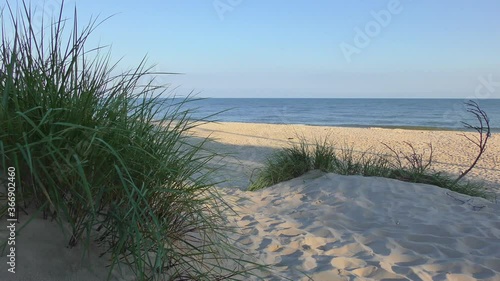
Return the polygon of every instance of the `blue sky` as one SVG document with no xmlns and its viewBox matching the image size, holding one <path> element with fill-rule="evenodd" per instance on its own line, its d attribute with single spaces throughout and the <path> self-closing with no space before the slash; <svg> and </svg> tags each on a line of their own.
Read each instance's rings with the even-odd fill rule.
<svg viewBox="0 0 500 281">
<path fill-rule="evenodd" d="M 473 96 L 480 82 L 479 77 L 491 77 L 496 90 L 489 91 L 489 98 L 500 98 L 500 6 L 500 0 L 471 1 L 459 0 L 347 0 L 343 1 L 253 0 L 210 0 L 206 1 L 184 0 L 124 1 L 66 0 L 69 17 L 76 2 L 81 25 L 92 16 L 106 17 L 114 15 L 97 29 L 89 42 L 91 46 L 112 44 L 113 59 L 123 58 L 121 64 L 122 68 L 133 67 L 146 55 L 150 64 L 157 64 L 154 70 L 186 73 L 181 76 L 165 76 L 159 80 L 179 87 L 176 93 L 185 94 L 192 90 L 208 97 L 450 97 L 463 98 Z M 45 14 L 61 0 L 45 0 Z"/>
</svg>

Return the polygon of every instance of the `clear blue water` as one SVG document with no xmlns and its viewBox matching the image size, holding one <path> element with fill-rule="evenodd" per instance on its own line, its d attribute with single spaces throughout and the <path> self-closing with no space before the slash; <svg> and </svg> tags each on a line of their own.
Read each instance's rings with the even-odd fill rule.
<svg viewBox="0 0 500 281">
<path fill-rule="evenodd" d="M 222 98 L 218 99 L 206 99 L 188 103 L 188 108 L 197 108 L 191 118 L 202 118 L 209 115 L 217 114 L 211 119 L 224 122 L 243 122 L 281 124 L 298 124 L 332 126 L 380 127 L 393 127 L 400 128 L 417 127 L 448 129 L 463 129 L 462 120 L 471 124 L 478 124 L 474 116 L 466 112 L 463 99 L 235 99 Z M 488 115 L 492 131 L 500 133 L 500 99 L 493 99 L 485 100 L 475 100 Z"/>
</svg>

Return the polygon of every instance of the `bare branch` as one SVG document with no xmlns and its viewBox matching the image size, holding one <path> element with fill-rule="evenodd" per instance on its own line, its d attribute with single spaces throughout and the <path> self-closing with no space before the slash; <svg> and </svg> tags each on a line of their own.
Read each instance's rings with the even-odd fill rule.
<svg viewBox="0 0 500 281">
<path fill-rule="evenodd" d="M 433 158 L 433 147 L 431 143 L 428 143 L 428 147 L 430 148 L 430 154 L 424 162 L 425 150 L 421 153 L 418 153 L 414 146 L 408 142 L 402 142 L 406 145 L 411 149 L 411 153 L 406 153 L 402 151 L 397 152 L 397 151 L 386 144 L 381 143 L 386 147 L 393 153 L 397 163 L 398 168 L 408 168 L 422 175 L 431 166 Z"/>
<path fill-rule="evenodd" d="M 478 147 L 478 155 L 468 169 L 462 172 L 455 181 L 456 184 L 459 181 L 473 169 L 485 151 L 488 140 L 491 136 L 490 126 L 489 119 L 485 111 L 483 111 L 475 101 L 470 100 L 464 104 L 468 107 L 467 111 L 475 116 L 478 121 L 479 125 L 474 126 L 469 124 L 470 123 L 462 122 L 465 128 L 475 130 L 480 135 L 475 137 L 476 140 L 474 140 L 464 134 L 462 134 L 465 138 Z"/>
</svg>

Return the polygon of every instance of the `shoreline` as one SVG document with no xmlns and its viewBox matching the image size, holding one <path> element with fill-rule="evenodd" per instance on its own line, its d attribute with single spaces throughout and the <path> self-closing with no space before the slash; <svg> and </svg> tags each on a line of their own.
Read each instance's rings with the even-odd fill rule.
<svg viewBox="0 0 500 281">
<path fill-rule="evenodd" d="M 374 125 L 340 124 L 327 125 L 325 124 L 319 124 L 287 123 L 268 123 L 256 122 L 234 121 L 220 121 L 209 121 L 209 123 L 226 124 L 226 123 L 247 124 L 272 125 L 302 126 L 322 127 L 343 128 L 355 128 L 378 129 L 393 129 L 398 130 L 421 131 L 437 131 L 452 132 L 465 133 L 476 132 L 471 129 L 462 128 L 442 127 L 422 126 L 400 125 Z M 500 134 L 500 128 L 490 128 L 492 134 Z M 190 120 L 194 123 L 198 123 L 200 121 Z"/>
</svg>

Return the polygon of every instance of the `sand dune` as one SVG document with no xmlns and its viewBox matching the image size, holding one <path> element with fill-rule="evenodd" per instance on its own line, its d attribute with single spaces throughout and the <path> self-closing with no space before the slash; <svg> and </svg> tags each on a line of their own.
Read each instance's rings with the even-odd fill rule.
<svg viewBox="0 0 500 281">
<path fill-rule="evenodd" d="M 242 235 L 234 238 L 248 251 L 258 253 L 261 260 L 276 265 L 276 274 L 296 280 L 309 280 L 299 272 L 305 273 L 315 280 L 395 280 L 500 280 L 500 206 L 479 198 L 473 198 L 428 185 L 407 183 L 389 179 L 354 176 L 342 176 L 314 171 L 304 176 L 279 184 L 267 189 L 252 193 L 231 189 L 223 189 L 234 203 L 233 207 L 239 216 L 232 218 L 233 223 L 242 228 Z M 281 280 L 283 277 L 269 277 L 269 280 Z"/>
</svg>

